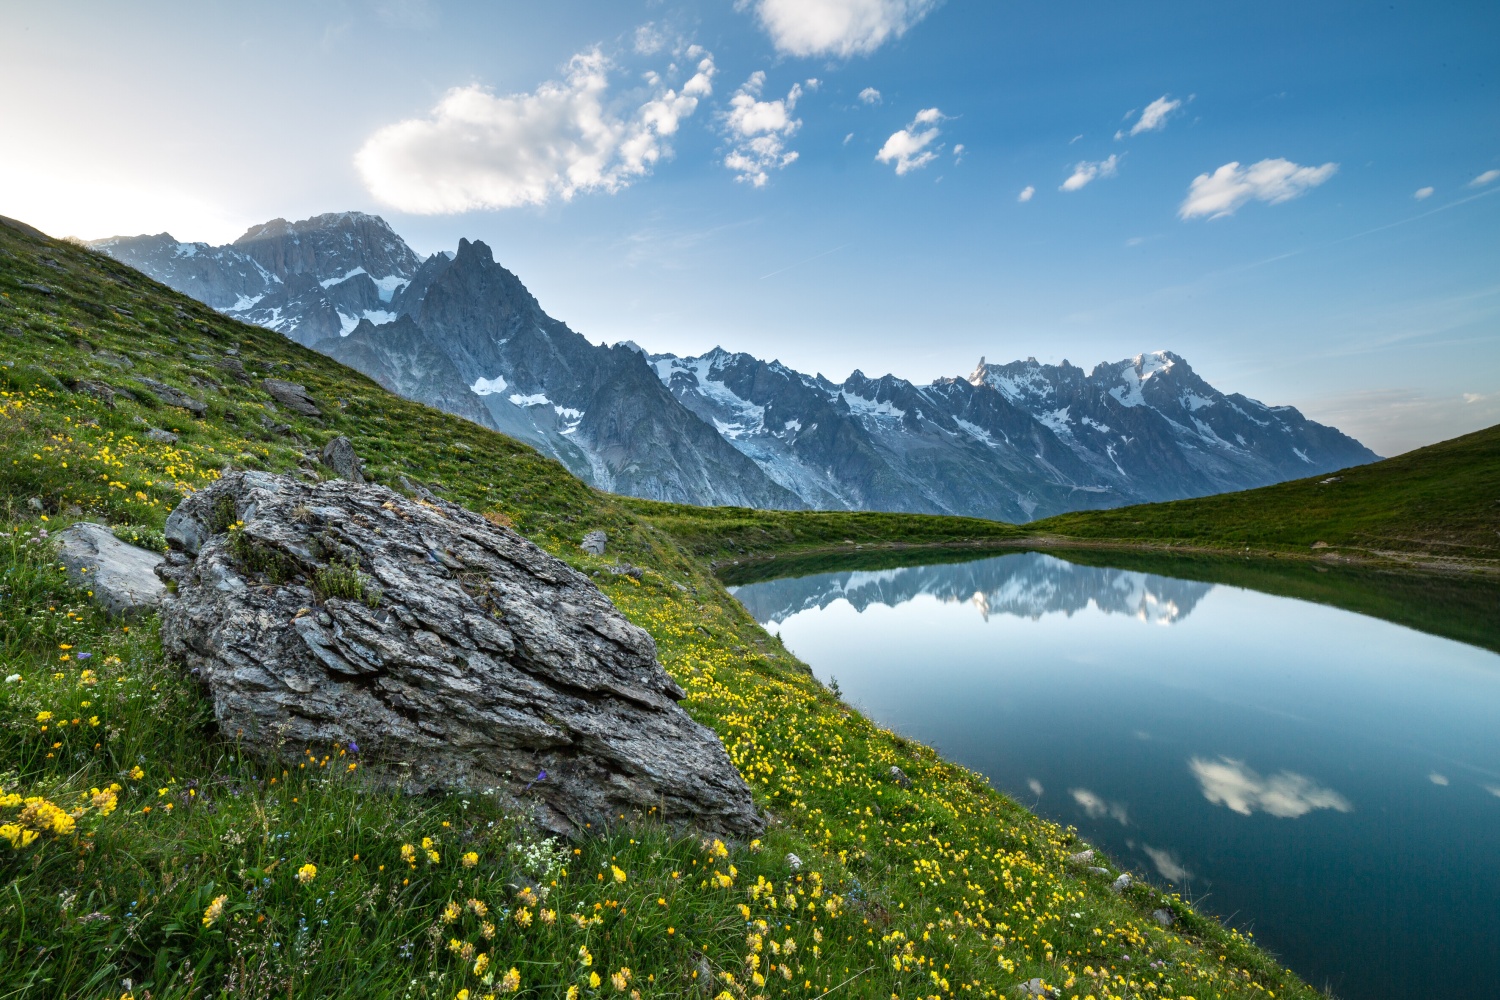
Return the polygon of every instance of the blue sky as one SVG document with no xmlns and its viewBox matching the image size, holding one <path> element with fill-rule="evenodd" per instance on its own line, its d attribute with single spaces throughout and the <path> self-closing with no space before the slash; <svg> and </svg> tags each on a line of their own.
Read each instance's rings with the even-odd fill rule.
<svg viewBox="0 0 1500 1000">
<path fill-rule="evenodd" d="M 841 379 L 854 369 L 922 380 L 969 372 L 979 356 L 1098 363 L 1157 349 L 1176 350 L 1217 387 L 1300 408 L 1390 454 L 1500 421 L 1500 9 L 1493 3 L 1056 4 L 911 0 L 549 0 L 548 4 L 312 1 L 240 8 L 226 3 L 52 4 L 0 9 L 8 50 L 0 82 L 0 210 L 62 236 L 171 231 L 177 238 L 227 242 L 254 222 L 352 208 L 382 213 L 421 253 L 454 247 L 460 236 L 486 240 L 555 315 L 594 341 L 634 340 L 650 349 L 694 354 L 719 344 Z"/>
</svg>

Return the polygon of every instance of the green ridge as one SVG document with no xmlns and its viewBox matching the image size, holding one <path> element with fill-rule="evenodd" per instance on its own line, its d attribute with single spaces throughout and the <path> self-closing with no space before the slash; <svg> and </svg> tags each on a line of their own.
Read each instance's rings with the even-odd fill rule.
<svg viewBox="0 0 1500 1000">
<path fill-rule="evenodd" d="M 1120 894 L 1103 878 L 1065 860 L 1081 847 L 1074 832 L 1040 820 L 968 771 L 870 722 L 837 700 L 743 611 L 711 573 L 708 560 L 735 553 L 889 542 L 992 544 L 1022 537 L 1013 525 L 889 515 L 801 515 L 691 510 L 601 495 L 524 446 L 461 420 L 393 397 L 368 380 L 271 332 L 233 322 L 96 253 L 0 224 L 0 675 L 0 995 L 6 998 L 387 997 L 479 1000 L 486 995 L 759 998 L 1008 996 L 1035 976 L 1067 998 L 1318 996 L 1251 942 L 1142 878 Z M 88 516 L 153 544 L 173 503 L 231 466 L 287 471 L 336 433 L 349 436 L 376 481 L 401 488 L 402 477 L 504 522 L 586 572 L 621 558 L 644 568 L 643 578 L 600 573 L 601 585 L 623 612 L 654 635 L 663 663 L 688 692 L 685 708 L 716 731 L 773 821 L 763 843 L 716 845 L 674 835 L 637 814 L 577 845 L 541 842 L 481 795 L 409 799 L 365 787 L 346 747 L 287 747 L 283 761 L 247 760 L 217 731 L 193 682 L 162 662 L 154 618 L 129 625 L 104 619 L 65 579 L 42 532 Z M 272 409 L 261 380 L 268 375 L 304 384 L 324 412 L 320 419 Z M 584 556 L 577 543 L 593 527 L 610 532 L 609 558 Z M 205 404 L 201 418 L 174 404 L 184 400 L 162 384 Z M 222 362 L 231 347 L 248 373 L 243 383 Z M 175 443 L 150 439 L 151 427 L 179 435 Z M 1174 915 L 1170 930 L 1152 918 L 1158 909 Z"/>
</svg>

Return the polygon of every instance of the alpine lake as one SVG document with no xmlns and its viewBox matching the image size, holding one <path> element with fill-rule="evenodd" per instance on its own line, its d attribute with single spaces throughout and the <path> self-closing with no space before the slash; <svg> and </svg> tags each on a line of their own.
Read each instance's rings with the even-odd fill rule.
<svg viewBox="0 0 1500 1000">
<path fill-rule="evenodd" d="M 1417 996 L 1500 997 L 1500 585 L 1470 578 L 1433 579 L 1320 565 L 1074 552 L 1020 552 L 975 559 L 973 553 L 928 553 L 912 566 L 891 552 L 828 556 L 729 568 L 723 575 L 740 602 L 826 683 L 876 722 L 935 747 L 1049 820 L 1068 825 L 1123 866 L 1246 932 L 1311 984 L 1346 1000 L 1387 1000 Z"/>
</svg>

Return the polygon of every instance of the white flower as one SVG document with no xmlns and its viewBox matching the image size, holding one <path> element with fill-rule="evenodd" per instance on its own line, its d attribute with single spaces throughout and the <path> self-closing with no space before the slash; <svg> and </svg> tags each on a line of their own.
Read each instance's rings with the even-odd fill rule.
<svg viewBox="0 0 1500 1000">
<path fill-rule="evenodd" d="M 16 683 L 22 681 L 22 676 L 18 673 L 9 674 L 5 679 L 5 683 Z"/>
</svg>

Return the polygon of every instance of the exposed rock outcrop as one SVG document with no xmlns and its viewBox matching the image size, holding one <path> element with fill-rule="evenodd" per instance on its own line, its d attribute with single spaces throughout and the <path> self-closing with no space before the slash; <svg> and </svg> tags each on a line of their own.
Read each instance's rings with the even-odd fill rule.
<svg viewBox="0 0 1500 1000">
<path fill-rule="evenodd" d="M 269 395 L 278 403 L 302 415 L 313 417 L 321 417 L 321 412 L 303 385 L 272 378 L 265 378 L 262 384 Z"/>
<path fill-rule="evenodd" d="M 439 789 L 489 790 L 531 806 L 540 826 L 569 836 L 654 807 L 666 822 L 729 836 L 753 835 L 764 826 L 719 739 L 675 704 L 684 694 L 660 666 L 649 634 L 628 622 L 587 578 L 514 533 L 455 505 L 411 500 L 383 487 L 333 480 L 315 484 L 257 472 L 233 473 L 188 498 L 168 519 L 167 536 L 174 549 L 160 574 L 177 586 L 164 602 L 162 636 L 167 654 L 195 671 L 209 692 L 221 727 L 260 754 L 296 753 L 306 746 L 356 743 L 368 771 L 411 792 Z"/>
<path fill-rule="evenodd" d="M 104 525 L 88 522 L 78 522 L 58 534 L 59 557 L 74 585 L 91 590 L 95 601 L 111 614 L 129 616 L 154 610 L 160 603 L 165 588 L 154 570 L 163 560 L 163 556 L 122 542 Z"/>
</svg>

